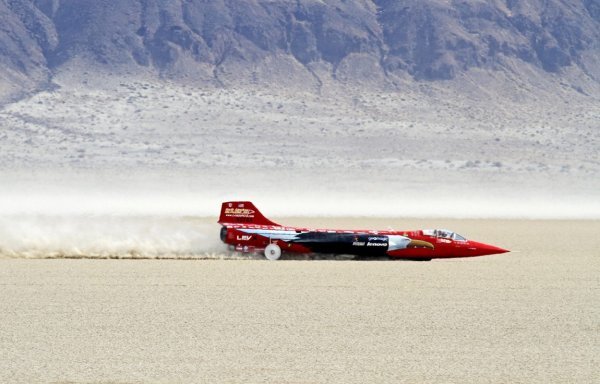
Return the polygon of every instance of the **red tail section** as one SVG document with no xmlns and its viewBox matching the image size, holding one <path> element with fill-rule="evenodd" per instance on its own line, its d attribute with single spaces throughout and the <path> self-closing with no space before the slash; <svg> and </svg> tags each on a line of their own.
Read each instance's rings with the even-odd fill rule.
<svg viewBox="0 0 600 384">
<path fill-rule="evenodd" d="M 252 202 L 246 201 L 233 201 L 222 203 L 221 211 L 218 223 L 223 225 L 228 224 L 246 224 L 263 225 L 280 226 L 279 224 L 275 223 L 268 219 L 256 208 Z"/>
</svg>

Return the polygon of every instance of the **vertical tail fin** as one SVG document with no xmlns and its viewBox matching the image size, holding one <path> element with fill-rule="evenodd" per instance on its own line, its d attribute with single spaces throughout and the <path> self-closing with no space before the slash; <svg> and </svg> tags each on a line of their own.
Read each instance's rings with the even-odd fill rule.
<svg viewBox="0 0 600 384">
<path fill-rule="evenodd" d="M 223 224 L 246 224 L 265 225 L 280 226 L 280 225 L 268 219 L 256 208 L 252 202 L 246 201 L 233 201 L 222 203 L 220 215 L 218 223 Z"/>
</svg>

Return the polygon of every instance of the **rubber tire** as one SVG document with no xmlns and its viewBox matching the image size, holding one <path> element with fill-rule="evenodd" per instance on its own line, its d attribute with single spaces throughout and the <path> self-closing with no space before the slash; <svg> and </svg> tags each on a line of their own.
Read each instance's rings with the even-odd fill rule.
<svg viewBox="0 0 600 384">
<path fill-rule="evenodd" d="M 265 256 L 268 260 L 274 261 L 279 259 L 281 255 L 281 248 L 276 244 L 270 244 L 265 248 L 264 252 Z"/>
</svg>

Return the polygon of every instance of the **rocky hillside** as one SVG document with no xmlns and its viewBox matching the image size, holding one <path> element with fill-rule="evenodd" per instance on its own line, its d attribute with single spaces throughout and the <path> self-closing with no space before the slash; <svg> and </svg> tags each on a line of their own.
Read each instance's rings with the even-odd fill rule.
<svg viewBox="0 0 600 384">
<path fill-rule="evenodd" d="M 477 69 L 489 74 L 501 73 L 526 84 L 533 78 L 547 77 L 569 85 L 581 93 L 596 96 L 600 76 L 600 3 L 596 0 L 298 0 L 119 0 L 82 1 L 78 0 L 0 0 L 0 98 L 16 97 L 22 93 L 48 86 L 54 74 L 64 68 L 86 71 L 92 67 L 127 74 L 146 74 L 184 81 L 198 81 L 219 86 L 260 85 L 278 83 L 294 87 L 319 87 L 325 84 L 347 83 L 390 88 L 398 87 L 402 81 L 429 81 L 453 79 Z"/>
</svg>

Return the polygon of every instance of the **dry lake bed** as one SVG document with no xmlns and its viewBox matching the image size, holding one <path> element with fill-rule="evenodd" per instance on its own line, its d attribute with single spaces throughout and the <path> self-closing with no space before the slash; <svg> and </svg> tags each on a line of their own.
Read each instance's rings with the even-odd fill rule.
<svg viewBox="0 0 600 384">
<path fill-rule="evenodd" d="M 600 221 L 467 220 L 394 220 L 392 224 L 400 230 L 427 226 L 448 227 L 468 237 L 515 251 L 508 254 L 469 259 L 435 260 L 430 262 L 327 260 L 223 260 L 0 259 L 0 382 L 109 383 L 174 382 L 279 383 L 449 382 L 498 383 L 600 383 Z M 390 219 L 290 219 L 280 221 L 298 225 L 387 228 Z"/>
</svg>

